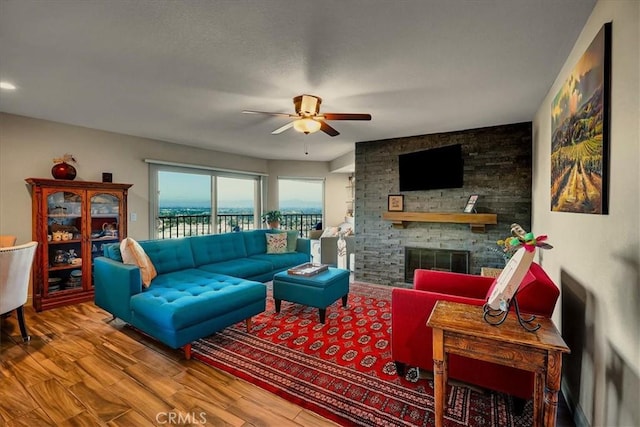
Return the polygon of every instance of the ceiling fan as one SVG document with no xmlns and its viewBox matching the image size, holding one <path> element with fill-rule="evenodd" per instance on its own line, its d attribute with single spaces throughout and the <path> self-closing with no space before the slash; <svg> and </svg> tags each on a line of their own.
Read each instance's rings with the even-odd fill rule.
<svg viewBox="0 0 640 427">
<path fill-rule="evenodd" d="M 326 121 L 331 120 L 371 120 L 371 114 L 347 113 L 319 113 L 322 98 L 312 95 L 303 94 L 295 97 L 293 99 L 296 114 L 292 114 L 271 112 L 253 111 L 246 110 L 242 113 L 253 114 L 263 114 L 296 119 L 273 131 L 272 134 L 279 134 L 292 127 L 296 130 L 305 134 L 313 133 L 320 130 L 333 137 L 339 135 L 338 131 L 329 125 Z"/>
</svg>

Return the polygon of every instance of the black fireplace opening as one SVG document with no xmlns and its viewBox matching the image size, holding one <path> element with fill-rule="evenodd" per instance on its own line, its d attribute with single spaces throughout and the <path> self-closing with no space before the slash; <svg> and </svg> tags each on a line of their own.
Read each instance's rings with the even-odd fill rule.
<svg viewBox="0 0 640 427">
<path fill-rule="evenodd" d="M 405 247 L 405 283 L 413 283 L 415 269 L 427 269 L 463 273 L 469 273 L 469 251 L 412 247 Z"/>
</svg>

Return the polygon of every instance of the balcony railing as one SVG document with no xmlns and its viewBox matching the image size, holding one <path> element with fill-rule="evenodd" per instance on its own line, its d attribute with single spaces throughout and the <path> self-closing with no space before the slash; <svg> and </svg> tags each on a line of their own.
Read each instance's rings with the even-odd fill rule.
<svg viewBox="0 0 640 427">
<path fill-rule="evenodd" d="M 162 239 L 179 238 L 177 237 L 204 235 L 215 233 L 223 233 L 248 230 L 259 228 L 255 226 L 253 214 L 221 214 L 217 216 L 217 224 L 212 228 L 211 215 L 192 215 L 158 216 L 158 238 Z M 280 228 L 284 230 L 297 230 L 300 237 L 308 237 L 308 232 L 315 227 L 316 224 L 322 220 L 322 214 L 284 214 Z"/>
</svg>

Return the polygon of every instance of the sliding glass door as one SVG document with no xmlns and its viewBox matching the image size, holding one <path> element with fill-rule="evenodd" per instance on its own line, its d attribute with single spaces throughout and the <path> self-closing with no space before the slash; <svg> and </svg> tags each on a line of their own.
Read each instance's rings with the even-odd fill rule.
<svg viewBox="0 0 640 427">
<path fill-rule="evenodd" d="M 245 230 L 260 228 L 259 212 L 262 200 L 262 176 L 224 171 L 157 164 L 150 164 L 151 238 L 158 238 L 162 239 Z"/>
</svg>

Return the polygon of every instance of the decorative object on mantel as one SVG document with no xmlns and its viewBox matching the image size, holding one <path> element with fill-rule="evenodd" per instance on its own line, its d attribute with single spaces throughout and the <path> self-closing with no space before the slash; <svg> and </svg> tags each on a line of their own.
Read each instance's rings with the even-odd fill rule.
<svg viewBox="0 0 640 427">
<path fill-rule="evenodd" d="M 76 170 L 74 166 L 69 163 L 77 164 L 77 160 L 70 154 L 66 153 L 61 157 L 52 159 L 54 164 L 51 171 L 52 175 L 55 179 L 71 180 L 75 179 L 76 175 Z"/>
<path fill-rule="evenodd" d="M 404 211 L 404 196 L 402 195 L 389 195 L 388 198 L 388 211 L 393 212 L 400 212 Z"/>
<path fill-rule="evenodd" d="M 608 202 L 611 72 L 611 43 L 612 25 L 609 21 L 602 27 L 570 73 L 565 82 L 560 88 L 551 105 L 551 211 L 571 212 L 593 214 L 608 214 Z"/>
<path fill-rule="evenodd" d="M 476 213 L 476 211 L 475 206 L 480 195 L 476 194 L 471 194 L 467 202 L 463 211 L 465 213 Z"/>
<path fill-rule="evenodd" d="M 509 312 L 511 305 L 513 305 L 520 325 L 529 332 L 534 332 L 540 328 L 540 324 L 533 326 L 532 322 L 537 318 L 533 315 L 527 318 L 522 317 L 517 300 L 517 292 L 520 286 L 526 286 L 530 281 L 523 282 L 528 272 L 534 257 L 536 248 L 551 249 L 552 246 L 544 242 L 548 236 L 543 235 L 536 237 L 532 232 L 526 232 L 519 224 L 513 223 L 511 227 L 512 237 L 498 242 L 499 245 L 504 247 L 504 253 L 510 257 L 505 267 L 495 281 L 484 308 L 483 320 L 492 325 L 500 325 L 505 321 Z"/>
</svg>

